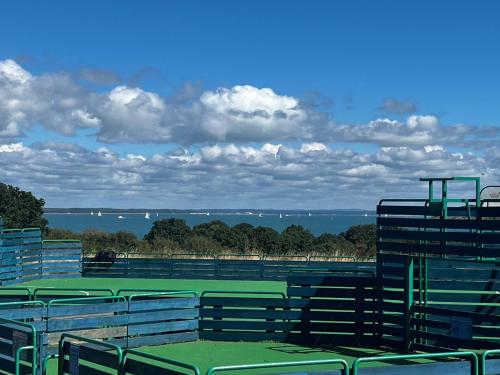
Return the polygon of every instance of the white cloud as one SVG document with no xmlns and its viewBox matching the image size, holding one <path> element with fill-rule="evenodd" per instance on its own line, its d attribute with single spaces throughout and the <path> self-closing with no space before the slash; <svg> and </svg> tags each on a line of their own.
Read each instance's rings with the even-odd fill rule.
<svg viewBox="0 0 500 375">
<path fill-rule="evenodd" d="M 215 140 L 222 141 L 230 141 L 249 140 L 258 141 L 297 138 L 306 136 L 307 129 L 306 125 L 307 113 L 299 107 L 298 99 L 291 97 L 278 95 L 268 88 L 259 89 L 248 85 L 246 86 L 235 86 L 230 89 L 220 88 L 215 91 L 206 91 L 199 97 L 204 109 L 202 120 L 202 129 Z"/>
<path fill-rule="evenodd" d="M 144 91 L 139 88 L 132 88 L 124 86 L 118 86 L 106 95 L 101 96 L 96 100 L 95 109 L 98 117 L 103 125 L 98 135 L 98 140 L 109 143 L 136 142 L 146 141 L 157 142 L 165 142 L 171 139 L 170 129 L 163 124 L 166 110 L 166 106 L 162 98 L 154 93 Z"/>
<path fill-rule="evenodd" d="M 7 82 L 13 85 L 21 84 L 25 83 L 32 78 L 31 74 L 18 65 L 14 60 L 8 59 L 0 62 L 0 79 L 5 82 Z"/>
<path fill-rule="evenodd" d="M 445 126 L 440 124 L 437 117 L 428 115 L 423 116 L 413 115 L 407 118 L 406 122 L 401 122 L 385 118 L 372 121 L 366 124 L 355 125 L 351 124 L 343 125 L 330 125 L 328 129 L 329 139 L 333 141 L 343 141 L 361 143 L 369 143 L 384 146 L 421 146 L 438 143 L 450 145 L 460 145 L 468 141 L 473 143 L 478 140 L 478 128 L 473 126 L 461 125 L 453 125 Z M 494 135 L 498 135 L 500 129 L 494 128 L 490 130 L 489 136 Z"/>
<path fill-rule="evenodd" d="M 8 144 L 0 145 L 0 152 L 8 153 L 11 152 L 20 152 L 24 150 L 25 150 L 25 148 L 22 143 L 14 143 L 12 144 Z"/>
<path fill-rule="evenodd" d="M 489 150 L 484 158 L 465 153 L 450 152 L 443 147 L 384 147 L 374 153 L 361 153 L 348 149 L 313 147 L 309 144 L 302 144 L 295 147 L 266 144 L 259 146 L 224 144 L 206 146 L 193 150 L 175 149 L 165 153 L 148 156 L 133 154 L 121 156 L 106 148 L 94 151 L 75 145 L 50 142 L 29 146 L 16 143 L 0 145 L 0 168 L 3 182 L 14 184 L 45 198 L 48 206 L 70 206 L 77 202 L 82 206 L 103 205 L 122 207 L 284 207 L 326 208 L 331 207 L 373 207 L 380 198 L 425 194 L 425 186 L 416 185 L 418 178 L 426 176 L 479 175 L 485 171 L 488 181 L 500 178 L 500 153 L 496 150 Z"/>
<path fill-rule="evenodd" d="M 21 136 L 25 130 L 37 125 L 69 135 L 75 134 L 77 128 L 95 127 L 99 122 L 88 112 L 89 98 L 85 91 L 71 80 L 67 74 L 57 74 L 33 76 L 12 60 L 0 61 L 0 138 L 13 138 Z"/>
<path fill-rule="evenodd" d="M 314 143 L 307 143 L 302 145 L 300 149 L 300 152 L 306 153 L 311 152 L 319 152 L 328 151 L 328 147 L 325 144 L 317 142 L 312 142 Z"/>
<path fill-rule="evenodd" d="M 24 69 L 13 60 L 2 60 L 0 64 L 0 140 L 18 141 L 28 129 L 38 126 L 70 136 L 78 134 L 80 129 L 96 129 L 97 141 L 104 143 L 173 143 L 182 145 L 220 143 L 308 142 L 308 151 L 322 152 L 327 150 L 310 148 L 337 142 L 352 142 L 394 147 L 399 146 L 418 147 L 438 144 L 468 148 L 485 148 L 498 144 L 500 132 L 499 127 L 480 127 L 460 124 L 442 125 L 437 117 L 429 115 L 410 115 L 405 122 L 382 118 L 363 124 L 339 124 L 326 113 L 319 112 L 318 106 L 310 105 L 295 97 L 276 92 L 270 88 L 259 88 L 247 85 L 240 85 L 201 92 L 198 86 L 187 84 L 179 92 L 167 97 L 136 87 L 118 86 L 109 91 L 92 91 L 64 73 L 34 75 Z M 106 79 L 113 73 L 85 70 L 84 76 Z"/>
</svg>

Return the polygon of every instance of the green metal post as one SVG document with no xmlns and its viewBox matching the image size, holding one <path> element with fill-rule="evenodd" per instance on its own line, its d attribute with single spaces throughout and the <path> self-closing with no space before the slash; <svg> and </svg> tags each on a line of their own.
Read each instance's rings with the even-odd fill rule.
<svg viewBox="0 0 500 375">
<path fill-rule="evenodd" d="M 448 191 L 447 180 L 442 180 L 442 198 L 441 196 L 442 202 L 442 217 L 443 219 L 447 219 L 448 217 L 448 206 L 447 208 L 448 200 Z"/>
<path fill-rule="evenodd" d="M 414 287 L 413 283 L 414 279 L 414 262 L 413 257 L 408 257 L 405 259 L 404 274 L 405 281 L 404 300 L 404 337 L 403 343 L 405 351 L 409 351 L 412 349 L 412 345 L 411 324 L 413 308 L 413 299 Z"/>
</svg>

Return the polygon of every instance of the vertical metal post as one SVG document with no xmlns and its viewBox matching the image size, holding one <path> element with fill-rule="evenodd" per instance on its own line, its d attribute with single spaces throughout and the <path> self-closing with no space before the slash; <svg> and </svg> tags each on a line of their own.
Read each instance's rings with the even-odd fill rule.
<svg viewBox="0 0 500 375">
<path fill-rule="evenodd" d="M 406 257 L 404 265 L 404 308 L 404 332 L 403 343 L 405 351 L 411 351 L 412 347 L 412 339 L 411 330 L 413 310 L 413 297 L 414 289 L 413 285 L 414 277 L 414 262 L 413 257 Z"/>
<path fill-rule="evenodd" d="M 447 208 L 448 201 L 448 197 L 447 180 L 442 180 L 442 198 L 441 196 L 442 202 L 442 217 L 443 219 L 447 219 L 448 217 L 448 206 Z"/>
</svg>

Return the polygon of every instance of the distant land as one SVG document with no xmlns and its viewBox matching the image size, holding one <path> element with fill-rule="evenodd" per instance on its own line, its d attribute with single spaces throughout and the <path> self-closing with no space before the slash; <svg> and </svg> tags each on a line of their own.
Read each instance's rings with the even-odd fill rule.
<svg viewBox="0 0 500 375">
<path fill-rule="evenodd" d="M 241 214 L 257 213 L 285 213 L 306 214 L 310 213 L 321 214 L 344 213 L 373 213 L 375 210 L 357 209 L 326 209 L 320 210 L 314 209 L 310 210 L 304 209 L 290 209 L 286 210 L 282 209 L 245 208 L 237 209 L 210 209 L 206 208 L 192 209 L 174 209 L 138 208 L 128 208 L 124 209 L 104 207 L 95 207 L 91 208 L 44 208 L 44 214 L 65 214 L 69 213 L 78 214 L 89 214 L 92 212 L 114 213 L 144 214 L 144 212 L 167 214 L 180 214 L 201 212 Z"/>
</svg>

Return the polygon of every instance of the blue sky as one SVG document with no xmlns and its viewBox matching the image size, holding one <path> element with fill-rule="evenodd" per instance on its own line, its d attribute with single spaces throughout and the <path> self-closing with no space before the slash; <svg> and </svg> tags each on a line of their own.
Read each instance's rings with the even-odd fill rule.
<svg viewBox="0 0 500 375">
<path fill-rule="evenodd" d="M 0 159 L 24 167 L 37 155 L 53 155 L 53 168 L 42 168 L 44 176 L 30 176 L 6 167 L 2 181 L 30 189 L 47 200 L 48 206 L 111 205 L 123 207 L 160 205 L 164 207 L 260 207 L 333 208 L 353 205 L 369 208 L 389 189 L 413 194 L 413 181 L 421 175 L 484 174 L 486 181 L 498 182 L 495 161 L 498 155 L 500 80 L 500 49 L 499 3 L 494 1 L 473 2 L 329 1 L 147 1 L 78 1 L 19 1 L 1 4 L 0 43 L 0 130 Z M 92 172 L 92 178 L 72 172 L 83 168 Z M 245 183 L 234 184 L 235 176 Z M 70 187 L 59 181 L 72 181 Z"/>
</svg>

